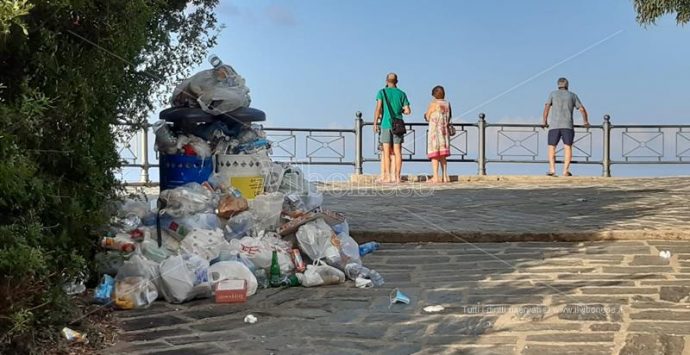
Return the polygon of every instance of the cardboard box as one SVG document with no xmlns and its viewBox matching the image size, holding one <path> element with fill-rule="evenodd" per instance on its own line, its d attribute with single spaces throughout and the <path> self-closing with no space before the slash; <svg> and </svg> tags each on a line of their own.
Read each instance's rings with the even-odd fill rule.
<svg viewBox="0 0 690 355">
<path fill-rule="evenodd" d="M 216 303 L 242 303 L 246 302 L 247 296 L 247 284 L 246 280 L 222 280 L 217 284 L 215 292 L 215 299 Z"/>
</svg>

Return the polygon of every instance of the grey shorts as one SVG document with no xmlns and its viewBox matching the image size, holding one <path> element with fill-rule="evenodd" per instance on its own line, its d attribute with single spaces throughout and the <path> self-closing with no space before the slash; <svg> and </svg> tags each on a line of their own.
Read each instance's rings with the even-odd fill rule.
<svg viewBox="0 0 690 355">
<path fill-rule="evenodd" d="M 392 129 L 381 129 L 379 140 L 381 144 L 401 144 L 405 141 L 403 136 L 398 136 L 393 134 Z"/>
</svg>

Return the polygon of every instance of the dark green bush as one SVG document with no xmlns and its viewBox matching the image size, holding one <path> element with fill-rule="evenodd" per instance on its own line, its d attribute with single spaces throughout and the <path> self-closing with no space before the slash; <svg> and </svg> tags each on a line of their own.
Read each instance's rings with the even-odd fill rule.
<svg viewBox="0 0 690 355">
<path fill-rule="evenodd" d="M 87 270 L 97 241 L 95 231 L 109 220 L 104 210 L 107 201 L 115 199 L 119 184 L 115 175 L 121 163 L 116 150 L 117 130 L 114 125 L 119 122 L 131 123 L 133 128 L 145 121 L 161 94 L 169 90 L 178 75 L 187 75 L 188 67 L 203 60 L 209 47 L 214 45 L 217 27 L 213 9 L 218 0 L 174 1 L 142 0 L 129 1 L 101 0 L 68 0 L 42 1 L 11 0 L 0 3 L 0 353 L 39 351 L 33 345 L 55 336 L 74 316 L 74 306 L 62 290 L 62 285 Z"/>
</svg>

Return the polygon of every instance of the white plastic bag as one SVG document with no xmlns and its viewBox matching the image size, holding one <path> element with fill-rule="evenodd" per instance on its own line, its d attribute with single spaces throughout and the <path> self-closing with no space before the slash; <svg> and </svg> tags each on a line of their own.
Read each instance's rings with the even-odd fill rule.
<svg viewBox="0 0 690 355">
<path fill-rule="evenodd" d="M 217 283 L 223 280 L 246 280 L 247 284 L 247 296 L 251 296 L 256 292 L 258 285 L 255 275 L 245 265 L 240 262 L 234 261 L 220 261 L 210 266 L 208 270 L 209 279 L 214 289 Z"/>
<path fill-rule="evenodd" d="M 302 199 L 302 203 L 306 211 L 311 211 L 321 206 L 323 202 L 323 194 L 317 190 L 316 186 L 305 178 L 303 172 L 298 168 L 294 166 L 290 166 L 285 172 L 281 181 L 281 185 L 278 191 L 285 193 L 285 194 L 296 195 Z"/>
<path fill-rule="evenodd" d="M 208 279 L 208 269 L 209 265 L 207 261 L 195 255 L 181 255 L 177 256 L 171 256 L 160 264 L 161 277 L 166 291 L 164 295 L 169 303 L 180 303 L 197 298 L 204 298 L 212 296 L 212 291 L 210 283 Z"/>
<path fill-rule="evenodd" d="M 331 265 L 340 265 L 340 251 L 337 245 L 339 241 L 331 228 L 323 219 L 320 218 L 315 221 L 302 225 L 298 230 L 296 234 L 297 240 L 302 251 L 305 252 L 313 261 L 324 259 Z"/>
<path fill-rule="evenodd" d="M 249 107 L 250 103 L 249 89 L 245 84 L 244 80 L 230 65 L 220 65 L 213 69 L 200 71 L 190 78 L 184 81 L 175 88 L 171 101 L 174 106 L 184 105 L 188 105 L 192 98 L 196 98 L 196 103 L 205 111 L 214 114 L 220 114 L 230 112 L 242 107 Z"/>
<path fill-rule="evenodd" d="M 180 243 L 180 249 L 187 254 L 197 255 L 207 261 L 209 261 L 218 257 L 221 249 L 225 246 L 227 246 L 227 242 L 224 238 L 222 230 L 218 229 L 213 230 L 193 229 Z"/>
<path fill-rule="evenodd" d="M 157 264 L 145 258 L 137 250 L 120 268 L 115 278 L 115 286 L 113 295 L 113 299 L 117 308 L 126 309 L 143 308 L 147 307 L 160 296 L 165 294 L 163 290 L 159 291 L 162 287 L 160 280 L 160 275 Z"/>
<path fill-rule="evenodd" d="M 249 201 L 249 210 L 254 218 L 253 225 L 255 232 L 266 231 L 275 231 L 279 225 L 284 201 L 284 194 L 277 192 L 257 196 L 254 200 Z"/>
<path fill-rule="evenodd" d="M 290 255 L 290 247 L 288 243 L 268 237 L 263 239 L 248 237 L 230 240 L 230 250 L 234 250 L 238 251 L 249 259 L 257 268 L 266 269 L 270 268 L 272 260 L 272 252 L 274 249 L 278 251 L 278 259 L 281 269 L 281 273 L 288 274 L 295 268 Z"/>
<path fill-rule="evenodd" d="M 296 274 L 301 283 L 302 286 L 306 287 L 310 287 L 339 284 L 345 282 L 345 274 L 341 271 L 333 267 L 320 262 L 318 265 L 307 265 L 307 268 L 303 274 Z"/>
<path fill-rule="evenodd" d="M 217 205 L 217 199 L 211 191 L 196 183 L 188 183 L 188 184 L 172 189 L 162 191 L 159 198 L 166 202 L 166 206 L 161 212 L 165 213 L 173 217 L 182 217 L 198 213 L 212 213 Z"/>
<path fill-rule="evenodd" d="M 247 235 L 250 231 L 252 227 L 253 223 L 253 216 L 251 212 L 245 211 L 229 219 L 224 230 L 225 238 L 228 242 L 234 239 L 239 239 Z"/>
<path fill-rule="evenodd" d="M 342 271 L 346 265 L 352 263 L 362 264 L 361 259 L 359 252 L 359 245 L 352 237 L 345 233 L 342 233 L 337 235 L 337 236 L 340 241 L 340 265 L 338 266 Z"/>
</svg>

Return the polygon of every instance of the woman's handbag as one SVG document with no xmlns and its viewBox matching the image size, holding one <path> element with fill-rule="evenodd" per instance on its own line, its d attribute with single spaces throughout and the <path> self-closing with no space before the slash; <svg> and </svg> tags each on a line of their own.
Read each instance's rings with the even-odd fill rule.
<svg viewBox="0 0 690 355">
<path fill-rule="evenodd" d="M 407 133 L 405 124 L 403 120 L 395 117 L 395 115 L 391 105 L 387 97 L 385 89 L 382 89 L 383 94 L 389 113 L 389 114 L 392 119 L 392 133 L 397 136 L 403 136 Z"/>
<path fill-rule="evenodd" d="M 448 133 L 451 137 L 452 136 L 456 135 L 456 129 L 451 122 L 449 118 L 449 120 L 447 125 Z"/>
</svg>

